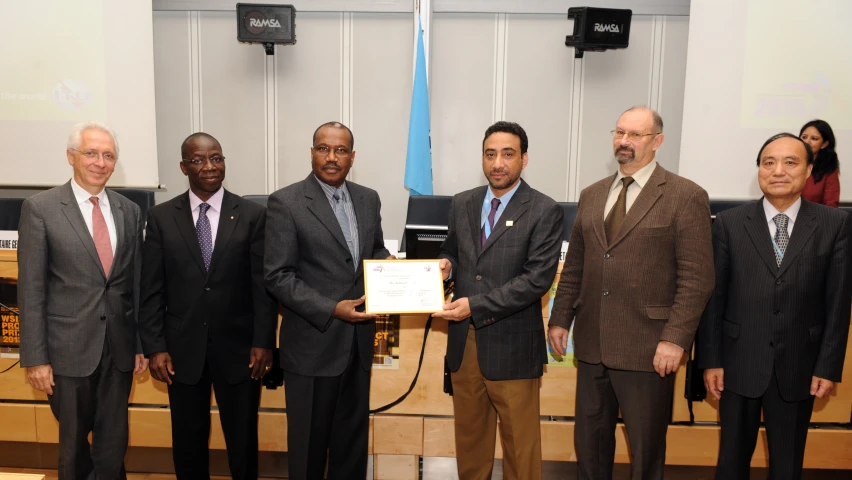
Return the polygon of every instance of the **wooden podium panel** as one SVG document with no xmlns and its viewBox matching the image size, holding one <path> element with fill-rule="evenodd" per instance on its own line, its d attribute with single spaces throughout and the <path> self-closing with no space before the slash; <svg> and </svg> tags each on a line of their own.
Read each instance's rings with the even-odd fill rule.
<svg viewBox="0 0 852 480">
<path fill-rule="evenodd" d="M 0 277 L 5 278 L 18 279 L 17 251 L 16 250 L 0 250 Z"/>
<path fill-rule="evenodd" d="M 37 442 L 36 425 L 35 406 L 30 404 L 0 403 L 0 436 L 0 441 L 19 442 Z"/>
</svg>

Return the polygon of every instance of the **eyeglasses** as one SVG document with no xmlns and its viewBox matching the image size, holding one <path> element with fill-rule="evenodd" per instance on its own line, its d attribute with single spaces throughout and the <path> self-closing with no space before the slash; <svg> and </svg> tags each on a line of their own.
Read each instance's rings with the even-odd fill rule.
<svg viewBox="0 0 852 480">
<path fill-rule="evenodd" d="M 650 133 L 645 133 L 629 132 L 619 129 L 611 130 L 610 132 L 615 140 L 622 138 L 626 135 L 628 139 L 634 141 L 639 139 L 645 136 L 653 136 L 658 135 L 662 132 Z"/>
<path fill-rule="evenodd" d="M 208 158 L 202 157 L 194 157 L 190 159 L 183 159 L 181 160 L 194 166 L 200 166 L 205 165 L 208 161 L 214 165 L 220 165 L 225 162 L 225 157 L 217 155 Z"/>
<path fill-rule="evenodd" d="M 314 147 L 314 151 L 322 156 L 327 156 L 332 149 L 328 146 L 324 145 L 321 145 Z M 336 156 L 345 157 L 350 156 L 351 152 L 348 148 L 342 147 L 338 147 L 333 150 Z"/>
<path fill-rule="evenodd" d="M 88 159 L 93 160 L 97 159 L 101 157 L 106 161 L 113 162 L 117 160 L 117 154 L 110 152 L 106 152 L 102 153 L 92 150 L 83 151 L 71 148 L 69 150 L 76 152 L 82 155 Z"/>
</svg>

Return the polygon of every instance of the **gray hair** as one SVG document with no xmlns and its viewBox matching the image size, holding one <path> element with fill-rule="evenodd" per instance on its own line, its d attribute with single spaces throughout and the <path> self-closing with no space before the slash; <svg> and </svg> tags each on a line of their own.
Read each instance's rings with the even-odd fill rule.
<svg viewBox="0 0 852 480">
<path fill-rule="evenodd" d="M 663 122 L 662 118 L 659 113 L 652 109 L 646 106 L 642 105 L 638 105 L 631 107 L 623 112 L 622 115 L 625 113 L 636 110 L 645 110 L 649 111 L 652 115 L 653 119 L 653 125 L 656 130 L 661 133 L 663 132 Z"/>
<path fill-rule="evenodd" d="M 68 150 L 78 150 L 82 142 L 82 135 L 85 131 L 92 130 L 97 130 L 107 134 L 111 137 L 114 143 L 116 156 L 119 154 L 119 145 L 117 137 L 114 131 L 103 123 L 92 121 L 89 122 L 79 123 L 74 126 L 71 133 L 68 138 L 67 147 Z"/>
</svg>

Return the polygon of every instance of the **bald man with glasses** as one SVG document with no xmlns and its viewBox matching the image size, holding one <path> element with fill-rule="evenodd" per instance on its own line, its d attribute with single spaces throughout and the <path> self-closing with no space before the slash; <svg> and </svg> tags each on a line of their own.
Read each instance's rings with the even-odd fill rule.
<svg viewBox="0 0 852 480">
<path fill-rule="evenodd" d="M 581 191 L 577 213 L 549 324 L 549 340 L 553 350 L 562 355 L 567 345 L 569 328 L 574 325 L 575 356 L 579 359 L 576 395 L 575 439 L 580 479 L 611 478 L 615 451 L 615 427 L 620 409 L 627 431 L 633 465 L 632 479 L 662 479 L 665 460 L 667 426 L 670 420 L 675 376 L 685 350 L 690 348 L 704 308 L 713 290 L 713 256 L 711 243 L 709 202 L 707 193 L 696 184 L 665 170 L 654 158 L 664 139 L 662 119 L 654 110 L 636 106 L 623 113 L 613 131 L 613 150 L 619 171 Z"/>
</svg>

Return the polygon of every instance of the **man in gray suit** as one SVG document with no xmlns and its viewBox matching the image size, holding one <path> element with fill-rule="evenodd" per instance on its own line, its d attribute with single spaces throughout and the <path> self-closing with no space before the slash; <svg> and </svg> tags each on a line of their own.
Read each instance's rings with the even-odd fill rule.
<svg viewBox="0 0 852 480">
<path fill-rule="evenodd" d="M 519 124 L 500 121 L 486 129 L 482 149 L 482 167 L 489 184 L 456 195 L 451 205 L 448 236 L 441 248 L 441 267 L 446 280 L 451 274 L 455 282 L 455 299 L 433 317 L 451 320 L 448 329 L 447 358 L 452 374 L 455 433 L 459 478 L 463 480 L 490 479 L 492 474 L 498 416 L 504 455 L 503 470 L 505 479 L 541 479 L 541 447 L 539 395 L 543 364 L 547 363 L 541 299 L 553 282 L 559 258 L 563 226 L 563 212 L 554 200 L 531 188 L 520 176 L 528 161 L 528 136 Z"/>
<path fill-rule="evenodd" d="M 378 194 L 370 189 L 345 180 L 355 158 L 354 138 L 347 126 L 332 121 L 315 130 L 311 152 L 313 172 L 305 179 L 271 194 L 268 203 L 264 266 L 267 289 L 284 307 L 279 341 L 284 380 L 288 426 L 289 479 L 323 479 L 328 458 L 328 479 L 365 478 L 367 465 L 369 392 L 375 330 L 374 317 L 358 311 L 364 302 L 364 291 L 362 259 L 386 259 L 390 254 L 384 247 Z"/>
<path fill-rule="evenodd" d="M 21 366 L 26 368 L 28 381 L 32 387 L 47 394 L 51 409 L 59 423 L 59 479 L 109 479 L 126 478 L 123 463 L 128 437 L 127 409 L 133 373 L 142 374 L 148 366 L 138 344 L 136 322 L 143 223 L 138 206 L 122 196 L 104 189 L 116 165 L 119 150 L 115 134 L 99 122 L 76 125 L 69 138 L 66 155 L 74 173 L 68 183 L 30 197 L 23 203 L 19 231 L 19 270 L 18 297 L 21 333 Z M 90 432 L 94 434 L 91 448 L 87 438 Z"/>
</svg>

